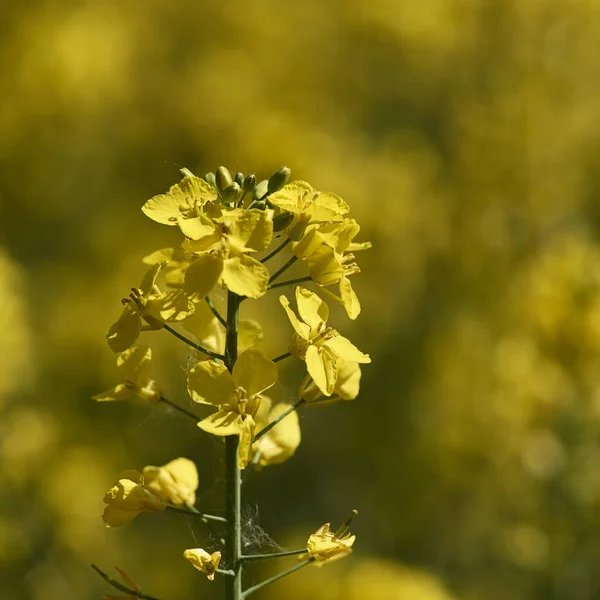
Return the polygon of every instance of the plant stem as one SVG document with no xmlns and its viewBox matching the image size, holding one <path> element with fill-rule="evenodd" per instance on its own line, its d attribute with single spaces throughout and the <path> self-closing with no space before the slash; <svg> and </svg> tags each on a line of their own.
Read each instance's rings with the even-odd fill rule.
<svg viewBox="0 0 600 600">
<path fill-rule="evenodd" d="M 304 567 L 314 561 L 312 557 L 304 561 L 285 571 L 262 582 L 244 591 L 242 597 L 243 600 L 256 591 L 298 570 Z"/>
<path fill-rule="evenodd" d="M 307 553 L 307 549 L 303 547 L 303 549 L 288 551 L 277 553 L 245 555 L 240 558 L 244 561 L 258 560 L 265 559 L 277 558 L 290 556 Z"/>
<path fill-rule="evenodd" d="M 193 419 L 198 422 L 202 420 L 193 413 L 185 408 L 178 405 L 161 395 L 160 401 L 164 403 L 185 415 Z"/>
<path fill-rule="evenodd" d="M 203 513 L 195 510 L 191 510 L 184 508 L 168 505 L 167 504 L 166 509 L 171 511 L 180 513 L 199 518 L 204 521 L 210 521 L 224 523 L 228 522 L 226 518 L 218 516 Z"/>
<path fill-rule="evenodd" d="M 277 254 L 286 246 L 292 241 L 288 237 L 285 241 L 276 248 L 269 254 L 267 256 L 260 260 L 261 263 L 264 263 Z"/>
<path fill-rule="evenodd" d="M 214 315 L 218 320 L 225 328 L 227 327 L 227 323 L 225 320 L 217 310 L 212 302 L 212 301 L 209 296 L 205 296 L 205 300 L 207 304 L 213 313 Z"/>
<path fill-rule="evenodd" d="M 271 360 L 275 363 L 292 356 L 291 351 L 290 353 L 289 351 L 277 357 Z"/>
<path fill-rule="evenodd" d="M 228 436 L 225 441 L 226 491 L 226 513 L 228 524 L 228 557 L 234 576 L 225 579 L 226 600 L 242 600 L 241 521 L 241 476 L 238 459 L 239 436 Z M 226 368 L 231 372 L 237 359 L 238 345 L 238 330 L 240 297 L 228 290 L 227 305 L 227 319 L 225 361 Z"/>
<path fill-rule="evenodd" d="M 135 597 L 147 600 L 159 600 L 152 596 L 146 594 L 138 590 L 133 589 L 128 587 L 112 578 L 98 567 L 92 563 L 91 568 L 95 571 L 110 585 L 116 589 L 129 595 Z"/>
<path fill-rule="evenodd" d="M 309 276 L 299 278 L 295 279 L 277 283 L 270 285 L 269 285 L 267 289 L 274 289 L 276 288 L 294 284 L 310 281 L 313 279 Z"/>
<path fill-rule="evenodd" d="M 305 403 L 304 399 L 300 399 L 297 403 L 292 406 L 276 419 L 265 427 L 259 432 L 255 436 L 253 441 L 257 441 L 257 440 L 268 432 L 282 420 L 290 414 L 295 411 Z"/>
<path fill-rule="evenodd" d="M 225 357 L 223 355 L 213 352 L 194 342 L 190 340 L 169 326 L 170 325 L 164 324 L 163 328 L 180 340 L 197 350 L 215 359 L 224 360 Z"/>
<path fill-rule="evenodd" d="M 268 284 L 269 284 L 269 287 L 275 279 L 276 279 L 290 267 L 297 261 L 297 258 L 294 254 L 285 265 L 284 265 L 277 271 L 276 271 L 274 275 L 270 277 Z"/>
</svg>

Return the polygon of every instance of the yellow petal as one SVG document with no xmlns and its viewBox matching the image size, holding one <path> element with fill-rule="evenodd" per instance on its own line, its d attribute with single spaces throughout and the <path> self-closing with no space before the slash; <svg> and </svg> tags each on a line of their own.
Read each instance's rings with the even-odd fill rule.
<svg viewBox="0 0 600 600">
<path fill-rule="evenodd" d="M 252 320 L 242 320 L 239 322 L 238 333 L 238 350 L 240 353 L 255 348 L 264 339 L 264 332 L 262 327 L 258 321 Z"/>
<path fill-rule="evenodd" d="M 219 436 L 240 435 L 243 430 L 243 417 L 236 412 L 220 410 L 198 423 L 198 427 L 210 434 Z"/>
<path fill-rule="evenodd" d="M 146 256 L 142 260 L 144 264 L 153 265 L 164 262 L 169 266 L 171 266 L 185 260 L 185 254 L 181 248 L 164 248 L 157 250 Z"/>
<path fill-rule="evenodd" d="M 158 313 L 161 319 L 165 321 L 177 322 L 188 318 L 194 313 L 195 307 L 187 294 L 181 290 L 174 290 L 158 295 L 149 300 L 145 310 L 154 313 Z"/>
<path fill-rule="evenodd" d="M 257 210 L 258 214 L 258 218 L 250 235 L 245 244 L 246 248 L 256 251 L 261 251 L 266 249 L 271 244 L 273 233 L 273 221 L 270 215 L 267 211 Z M 252 212 L 256 209 L 253 209 L 249 212 Z"/>
<path fill-rule="evenodd" d="M 251 457 L 251 450 L 255 429 L 255 423 L 251 415 L 247 415 L 243 422 L 242 429 L 239 435 L 240 436 L 238 448 L 238 465 L 240 469 L 245 469 L 249 462 Z"/>
<path fill-rule="evenodd" d="M 225 260 L 222 276 L 223 282 L 229 290 L 239 295 L 254 298 L 260 298 L 266 293 L 269 279 L 269 271 L 262 263 L 244 254 L 239 256 Z"/>
<path fill-rule="evenodd" d="M 184 328 L 195 336 L 201 343 L 205 347 L 215 352 L 220 353 L 224 350 L 224 346 L 225 332 L 223 327 L 216 318 L 209 307 L 205 302 L 196 303 L 194 314 L 183 322 Z"/>
<path fill-rule="evenodd" d="M 183 555 L 185 559 L 189 561 L 194 567 L 207 575 L 208 579 L 212 581 L 221 559 L 221 553 L 218 551 L 211 554 L 200 548 L 192 549 L 185 550 Z"/>
<path fill-rule="evenodd" d="M 301 441 L 301 434 L 299 424 L 299 420 L 297 412 L 293 411 L 286 416 L 266 434 L 259 439 L 254 445 L 254 450 L 260 451 L 259 466 L 265 466 L 283 462 L 292 456 L 295 452 Z M 290 409 L 292 405 L 284 403 L 279 403 L 270 411 L 268 421 L 273 422 Z"/>
<path fill-rule="evenodd" d="M 149 377 L 149 372 L 151 361 L 151 349 L 147 346 L 135 346 L 123 352 L 119 356 L 117 360 L 117 365 L 126 380 L 132 383 L 142 386 L 147 384 Z"/>
<path fill-rule="evenodd" d="M 154 287 L 156 283 L 157 278 L 161 270 L 165 265 L 165 263 L 158 263 L 150 267 L 150 268 L 145 275 L 139 287 L 144 297 L 154 292 Z"/>
<path fill-rule="evenodd" d="M 200 217 L 188 218 L 179 217 L 177 221 L 182 232 L 185 236 L 193 240 L 199 240 L 213 234 L 215 230 L 215 226 L 209 218 L 202 214 Z"/>
<path fill-rule="evenodd" d="M 306 182 L 298 180 L 286 185 L 279 191 L 269 196 L 269 202 L 275 206 L 294 214 L 297 214 L 303 211 L 306 205 L 314 196 L 316 192 L 312 186 Z"/>
<path fill-rule="evenodd" d="M 340 335 L 334 337 L 327 340 L 323 345 L 329 348 L 339 357 L 345 360 L 361 363 L 370 363 L 371 360 L 368 354 L 364 354 L 346 338 Z"/>
<path fill-rule="evenodd" d="M 177 224 L 177 218 L 180 213 L 180 203 L 176 198 L 169 194 L 160 194 L 153 197 L 144 204 L 142 208 L 142 212 L 151 219 L 159 223 L 172 226 Z"/>
<path fill-rule="evenodd" d="M 358 298 L 352 287 L 350 280 L 346 277 L 341 277 L 339 285 L 340 292 L 344 307 L 347 313 L 349 318 L 353 320 L 357 318 L 361 311 L 361 306 Z"/>
<path fill-rule="evenodd" d="M 360 364 L 339 359 L 337 365 L 337 378 L 334 393 L 338 395 L 345 400 L 350 400 L 354 399 L 358 396 L 360 388 L 361 370 L 359 365 Z"/>
<path fill-rule="evenodd" d="M 329 314 L 329 309 L 326 303 L 314 293 L 304 288 L 298 286 L 296 289 L 296 298 L 299 317 L 310 326 L 311 330 L 316 330 L 324 323 L 328 320 Z"/>
<path fill-rule="evenodd" d="M 323 209 L 333 212 L 337 215 L 344 215 L 348 213 L 350 209 L 347 203 L 342 198 L 335 194 L 330 192 L 319 192 L 313 203 L 313 212 L 318 218 L 320 210 Z"/>
<path fill-rule="evenodd" d="M 142 326 L 142 320 L 138 313 L 128 304 L 125 307 L 119 319 L 112 325 L 107 334 L 107 338 L 109 346 L 113 352 L 122 352 L 134 344 L 140 333 Z"/>
<path fill-rule="evenodd" d="M 277 382 L 278 372 L 277 367 L 275 363 L 256 350 L 249 350 L 242 353 L 238 358 L 233 367 L 232 375 L 236 386 L 244 388 L 249 396 L 259 394 L 273 386 Z"/>
<path fill-rule="evenodd" d="M 310 275 L 313 280 L 321 285 L 325 286 L 337 283 L 344 276 L 344 269 L 340 259 L 340 255 L 336 255 L 332 249 L 326 254 L 319 256 L 316 260 L 311 260 L 309 265 L 310 269 Z"/>
<path fill-rule="evenodd" d="M 230 402 L 234 395 L 235 386 L 233 378 L 223 363 L 212 360 L 198 362 L 191 370 L 188 376 L 188 391 L 193 401 L 200 403 L 219 405 Z"/>
<path fill-rule="evenodd" d="M 285 310 L 288 317 L 297 335 L 306 340 L 310 340 L 310 326 L 305 323 L 299 321 L 298 317 L 296 315 L 290 307 L 290 303 L 286 296 L 281 295 L 279 299 L 281 304 Z"/>
<path fill-rule="evenodd" d="M 128 400 L 132 398 L 136 395 L 135 390 L 122 383 L 102 393 L 92 396 L 92 399 L 99 401 L 121 401 Z"/>
<path fill-rule="evenodd" d="M 223 260 L 212 254 L 206 253 L 200 255 L 191 263 L 186 272 L 184 283 L 184 291 L 189 294 L 195 294 L 200 298 L 204 298 L 212 289 L 217 283 L 223 270 Z"/>
<path fill-rule="evenodd" d="M 310 345 L 307 349 L 305 359 L 308 372 L 315 383 L 324 395 L 329 396 L 333 391 L 337 375 L 336 362 L 336 358 L 328 348 L 321 346 Z"/>
</svg>

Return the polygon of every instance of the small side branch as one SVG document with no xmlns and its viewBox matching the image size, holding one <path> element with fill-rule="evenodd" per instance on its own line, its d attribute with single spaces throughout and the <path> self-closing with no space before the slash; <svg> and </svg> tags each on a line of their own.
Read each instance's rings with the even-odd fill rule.
<svg viewBox="0 0 600 600">
<path fill-rule="evenodd" d="M 227 325 L 226 321 L 217 310 L 212 302 L 212 301 L 209 296 L 206 296 L 205 299 L 206 304 L 207 304 L 219 322 L 225 327 L 227 327 Z"/>
<path fill-rule="evenodd" d="M 254 586 L 249 588 L 243 592 L 242 597 L 244 600 L 253 593 L 274 582 L 294 572 L 299 570 L 313 562 L 314 559 L 311 557 L 289 569 L 262 582 Z"/>
<path fill-rule="evenodd" d="M 271 360 L 275 363 L 280 361 L 284 359 L 292 356 L 291 352 L 287 352 Z"/>
<path fill-rule="evenodd" d="M 292 556 L 301 554 L 305 554 L 308 552 L 306 548 L 298 549 L 299 550 L 286 551 L 278 553 L 257 554 L 249 555 L 245 555 L 241 556 L 241 560 L 245 561 L 249 561 L 267 559 L 278 558 Z"/>
<path fill-rule="evenodd" d="M 312 278 L 309 276 L 299 278 L 295 279 L 277 283 L 268 286 L 268 290 L 295 284 L 305 282 L 312 281 Z"/>
<path fill-rule="evenodd" d="M 195 415 L 195 414 L 183 407 L 182 407 L 161 395 L 160 401 L 181 413 L 191 418 L 198 423 L 201 419 Z"/>
<path fill-rule="evenodd" d="M 225 359 L 224 355 L 219 354 L 212 351 L 190 340 L 181 334 L 171 327 L 169 325 L 165 324 L 163 328 L 180 340 L 198 351 L 218 360 L 223 360 Z"/>
<path fill-rule="evenodd" d="M 110 585 L 116 589 L 124 593 L 136 598 L 140 598 L 146 600 L 158 600 L 157 598 L 144 593 L 138 589 L 133 589 L 128 587 L 112 578 L 98 567 L 92 563 L 91 568 L 96 572 Z"/>
<path fill-rule="evenodd" d="M 266 262 L 271 258 L 278 254 L 278 253 L 292 241 L 288 237 L 285 241 L 276 248 L 272 252 L 262 259 L 260 260 L 261 264 Z"/>
<path fill-rule="evenodd" d="M 208 514 L 200 512 L 196 510 L 191 510 L 187 508 L 182 508 L 174 506 L 168 505 L 167 504 L 166 509 L 175 512 L 199 518 L 206 522 L 210 521 L 223 523 L 227 524 L 227 519 L 223 517 Z"/>
<path fill-rule="evenodd" d="M 294 255 L 293 255 L 288 262 L 284 265 L 270 277 L 269 282 L 268 281 L 269 286 L 282 274 L 298 260 L 296 256 Z"/>
<path fill-rule="evenodd" d="M 272 422 L 255 435 L 254 442 L 264 435 L 274 427 L 281 421 L 290 414 L 295 411 L 304 404 L 304 400 L 300 398 L 300 400 Z"/>
</svg>

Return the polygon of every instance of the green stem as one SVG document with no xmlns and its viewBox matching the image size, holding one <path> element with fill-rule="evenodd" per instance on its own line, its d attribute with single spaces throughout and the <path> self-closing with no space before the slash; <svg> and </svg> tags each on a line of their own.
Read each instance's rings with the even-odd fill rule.
<svg viewBox="0 0 600 600">
<path fill-rule="evenodd" d="M 169 326 L 170 325 L 164 324 L 163 328 L 180 340 L 197 350 L 215 359 L 224 360 L 225 357 L 222 355 L 211 351 L 193 342 Z"/>
<path fill-rule="evenodd" d="M 238 462 L 238 456 L 239 436 L 226 436 L 225 458 L 226 474 L 226 513 L 228 524 L 228 556 L 234 576 L 226 579 L 226 600 L 242 600 L 241 521 L 241 474 Z M 238 347 L 238 330 L 240 297 L 229 290 L 227 301 L 227 319 L 225 361 L 226 368 L 231 372 L 237 359 Z"/>
<path fill-rule="evenodd" d="M 200 512 L 196 510 L 191 510 L 184 508 L 168 505 L 167 504 L 166 509 L 171 511 L 180 513 L 199 518 L 204 521 L 210 521 L 224 523 L 228 523 L 227 519 L 223 517 L 207 514 Z"/>
<path fill-rule="evenodd" d="M 154 597 L 144 593 L 139 590 L 135 590 L 128 587 L 112 578 L 98 567 L 92 563 L 91 568 L 95 571 L 110 585 L 116 589 L 129 595 L 135 597 L 147 600 L 159 600 Z"/>
<path fill-rule="evenodd" d="M 285 241 L 276 248 L 269 254 L 267 256 L 260 260 L 261 263 L 264 263 L 277 254 L 292 241 L 288 237 Z"/>
<path fill-rule="evenodd" d="M 270 277 L 268 284 L 269 284 L 269 287 L 275 279 L 276 279 L 290 267 L 298 260 L 296 256 L 294 254 L 288 261 L 285 265 L 284 265 L 277 271 L 276 271 L 274 275 Z"/>
<path fill-rule="evenodd" d="M 206 304 L 207 304 L 213 313 L 214 315 L 223 326 L 223 327 L 227 328 L 227 323 L 225 320 L 217 310 L 211 300 L 209 296 L 206 296 L 205 299 Z"/>
<path fill-rule="evenodd" d="M 309 276 L 299 278 L 295 279 L 277 283 L 268 286 L 268 290 L 289 285 L 291 285 L 304 282 L 312 281 L 312 278 Z"/>
<path fill-rule="evenodd" d="M 272 362 L 276 363 L 284 359 L 292 356 L 291 351 L 290 353 L 289 351 L 285 353 L 276 357 L 277 358 L 272 359 Z"/>
<path fill-rule="evenodd" d="M 256 591 L 298 570 L 306 566 L 315 560 L 312 557 L 281 573 L 266 580 L 244 591 L 242 597 L 244 600 L 250 595 Z"/>
<path fill-rule="evenodd" d="M 178 405 L 161 395 L 160 401 L 164 403 L 185 415 L 193 419 L 198 422 L 202 420 L 193 413 L 185 408 Z"/>
<path fill-rule="evenodd" d="M 303 548 L 298 550 L 286 551 L 278 553 L 258 554 L 248 555 L 244 555 L 240 558 L 244 561 L 248 561 L 266 559 L 285 557 L 290 556 L 307 553 L 307 549 Z"/>
<path fill-rule="evenodd" d="M 290 414 L 295 411 L 304 404 L 304 399 L 300 399 L 299 401 L 287 410 L 285 412 L 255 435 L 254 442 L 264 435 L 274 427 L 282 420 Z"/>
</svg>

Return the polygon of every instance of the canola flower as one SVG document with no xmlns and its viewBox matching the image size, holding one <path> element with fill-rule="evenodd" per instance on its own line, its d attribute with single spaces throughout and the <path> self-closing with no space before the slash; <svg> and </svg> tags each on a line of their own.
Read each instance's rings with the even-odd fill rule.
<svg viewBox="0 0 600 600">
<path fill-rule="evenodd" d="M 356 398 L 360 392 L 361 366 L 372 360 L 329 323 L 328 299 L 342 306 L 353 321 L 362 310 L 350 278 L 360 273 L 355 252 L 370 248 L 370 242 L 355 242 L 361 228 L 351 216 L 349 205 L 335 193 L 318 191 L 305 181 L 290 181 L 291 171 L 284 166 L 267 180 L 258 181 L 254 175 L 232 174 L 223 166 L 201 178 L 182 168 L 183 178 L 166 192 L 151 197 L 141 209 L 155 223 L 177 228 L 182 237 L 177 245 L 158 249 L 142 259 L 148 269 L 141 282 L 123 301 L 122 313 L 106 334 L 109 346 L 116 354 L 123 381 L 93 398 L 98 401 L 128 400 L 137 396 L 153 404 L 163 403 L 192 419 L 203 433 L 224 440 L 224 478 L 227 486 L 224 516 L 199 512 L 195 506 L 199 482 L 195 464 L 182 456 L 165 464 L 122 473 L 103 499 L 106 505 L 102 518 L 110 528 L 128 524 L 142 513 L 178 512 L 205 523 L 219 547 L 209 551 L 202 548 L 185 549 L 182 556 L 212 581 L 218 573 L 223 576 L 228 600 L 243 600 L 266 585 L 309 564 L 322 565 L 349 555 L 356 537 L 346 533 L 353 516 L 334 534 L 327 523 L 310 536 L 305 549 L 250 555 L 242 553 L 242 471 L 263 468 L 290 460 L 300 448 L 302 437 L 298 412 L 301 406 L 322 405 Z M 192 402 L 198 414 L 165 396 L 150 375 L 151 347 L 134 345 L 142 332 L 167 332 L 202 354 L 187 374 L 188 404 Z M 271 359 L 259 349 L 264 337 L 272 333 L 263 322 L 241 317 L 247 300 L 258 300 L 275 288 L 291 287 L 300 282 L 314 285 L 314 291 L 296 285 L 293 289 L 297 313 L 291 307 L 287 293 L 278 298 L 291 324 L 289 351 Z M 302 563 L 251 587 L 243 588 L 243 574 L 251 561 L 302 554 Z M 276 402 L 266 394 L 279 392 L 281 361 L 293 355 L 302 361 L 305 375 L 294 402 Z M 123 583 L 117 582 L 94 566 L 110 585 L 133 596 L 140 595 L 140 587 L 122 574 Z M 212 302 L 224 292 L 227 302 Z M 227 569 L 219 568 L 223 556 Z M 338 294 L 328 289 L 337 284 Z"/>
</svg>

